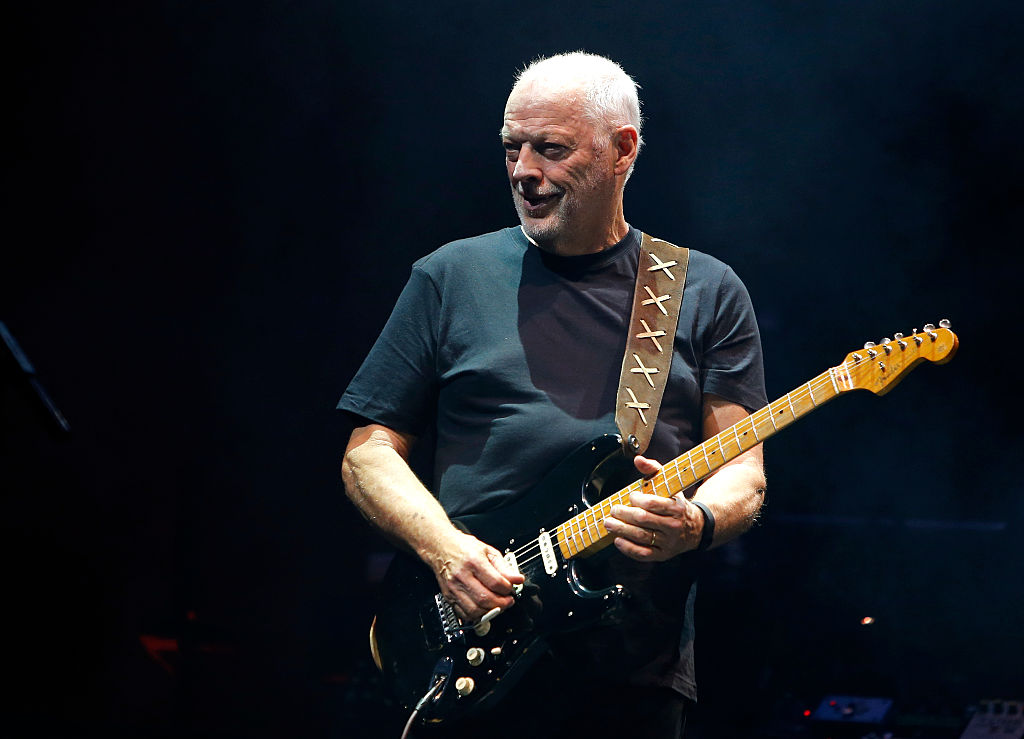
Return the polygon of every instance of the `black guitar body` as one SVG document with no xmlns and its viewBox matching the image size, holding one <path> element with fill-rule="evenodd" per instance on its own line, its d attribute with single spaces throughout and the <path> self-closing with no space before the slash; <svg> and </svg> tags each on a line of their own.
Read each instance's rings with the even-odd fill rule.
<svg viewBox="0 0 1024 739">
<path fill-rule="evenodd" d="M 489 706 L 499 700 L 546 649 L 546 637 L 601 622 L 613 622 L 628 593 L 616 584 L 593 588 L 583 583 L 577 560 L 564 560 L 553 532 L 546 557 L 540 555 L 539 540 L 558 525 L 639 477 L 631 462 L 622 452 L 618 435 L 605 435 L 583 446 L 566 458 L 524 497 L 495 511 L 463 517 L 455 522 L 504 553 L 518 551 L 516 564 L 527 580 L 512 606 L 482 627 L 463 626 L 441 595 L 433 573 L 416 557 L 399 553 L 386 574 L 374 629 L 377 652 L 384 677 L 398 699 L 411 710 L 436 683 L 441 685 L 419 712 L 424 724 L 450 721 Z"/>
</svg>

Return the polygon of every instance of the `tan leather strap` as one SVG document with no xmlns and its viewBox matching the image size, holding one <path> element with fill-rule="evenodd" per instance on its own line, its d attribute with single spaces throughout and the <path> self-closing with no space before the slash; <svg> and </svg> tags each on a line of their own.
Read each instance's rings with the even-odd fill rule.
<svg viewBox="0 0 1024 739">
<path fill-rule="evenodd" d="M 615 420 L 626 452 L 632 454 L 642 453 L 649 445 L 658 415 L 671 364 L 675 334 L 685 284 L 689 250 L 643 234 L 628 338 L 621 371 Z"/>
</svg>

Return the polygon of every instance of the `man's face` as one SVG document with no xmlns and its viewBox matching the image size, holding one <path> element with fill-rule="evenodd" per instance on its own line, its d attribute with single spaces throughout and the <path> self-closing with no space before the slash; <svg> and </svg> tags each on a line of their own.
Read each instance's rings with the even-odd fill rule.
<svg viewBox="0 0 1024 739">
<path fill-rule="evenodd" d="M 515 205 L 524 230 L 538 244 L 553 251 L 560 251 L 575 239 L 602 239 L 604 225 L 610 221 L 616 205 L 615 153 L 609 135 L 602 134 L 582 114 L 581 105 L 531 86 L 513 92 L 506 105 L 502 135 L 508 173 Z"/>
</svg>

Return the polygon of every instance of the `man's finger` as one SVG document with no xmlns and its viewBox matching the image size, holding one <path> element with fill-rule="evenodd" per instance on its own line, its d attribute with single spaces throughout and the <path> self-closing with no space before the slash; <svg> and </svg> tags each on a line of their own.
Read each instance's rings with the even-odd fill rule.
<svg viewBox="0 0 1024 739">
<path fill-rule="evenodd" d="M 498 600 L 502 601 L 499 605 L 506 607 L 511 604 L 511 600 L 505 596 L 510 596 L 513 591 L 513 583 L 517 581 L 521 582 L 523 578 L 521 574 L 505 573 L 508 568 L 507 564 L 496 551 L 489 547 L 484 553 L 484 559 L 474 561 L 474 576 L 484 588 Z M 496 604 L 488 601 L 486 605 L 488 610 Z"/>
<path fill-rule="evenodd" d="M 685 506 L 677 499 L 672 497 L 668 498 L 639 492 L 633 492 L 630 496 L 630 502 L 632 506 L 642 509 L 654 514 L 665 516 L 674 516 L 679 514 Z"/>
<path fill-rule="evenodd" d="M 512 584 L 521 584 L 525 578 L 518 570 L 495 549 L 488 549 L 488 557 L 502 575 Z"/>
<path fill-rule="evenodd" d="M 638 455 L 634 459 L 634 464 L 639 472 L 646 477 L 650 477 L 658 472 L 662 469 L 662 465 L 655 460 Z"/>
</svg>

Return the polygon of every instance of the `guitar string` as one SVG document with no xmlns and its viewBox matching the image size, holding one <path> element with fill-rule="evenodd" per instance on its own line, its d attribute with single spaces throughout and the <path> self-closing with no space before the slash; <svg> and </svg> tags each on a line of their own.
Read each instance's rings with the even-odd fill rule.
<svg viewBox="0 0 1024 739">
<path fill-rule="evenodd" d="M 590 507 L 556 527 L 554 531 L 557 534 L 568 534 L 568 538 L 574 539 L 581 538 L 585 532 L 592 541 L 602 539 L 605 535 L 600 534 L 599 527 L 604 518 L 597 519 L 596 509 L 609 501 L 613 497 L 617 498 L 635 486 L 634 484 L 622 489 L 612 496 Z M 774 405 L 779 404 L 788 405 L 794 421 L 798 418 L 792 405 L 792 401 L 794 394 L 799 402 L 810 398 L 816 407 L 817 403 L 813 398 L 813 390 L 822 388 L 832 384 L 831 371 L 826 371 L 782 397 L 755 412 L 736 424 L 737 425 L 747 420 L 751 420 L 751 425 L 764 422 L 764 411 L 770 411 L 769 415 L 774 416 Z M 516 557 L 517 565 L 527 565 L 544 555 L 537 537 L 513 552 Z M 689 466 L 680 469 L 678 463 L 668 463 L 662 469 L 662 473 L 669 472 L 665 477 L 675 477 L 683 487 L 687 483 L 682 479 L 681 471 L 694 466 L 691 458 Z M 724 458 L 725 452 L 720 437 L 734 427 L 730 427 L 719 434 L 706 440 L 699 446 L 703 446 L 714 439 L 719 437 L 719 446 Z M 665 487 L 671 490 L 668 479 L 654 482 L 654 488 Z M 681 456 L 689 458 L 698 447 Z M 745 451 L 737 441 L 737 448 L 740 453 Z M 574 523 L 578 531 L 572 531 Z M 541 550 L 534 554 L 533 549 Z M 588 516 L 594 521 L 587 521 Z M 567 526 L 569 531 L 564 531 Z M 704 463 L 709 464 L 706 459 Z"/>
<path fill-rule="evenodd" d="M 776 432 L 774 417 L 778 404 L 788 405 L 793 422 L 804 414 L 797 415 L 793 405 L 794 398 L 797 402 L 810 400 L 814 408 L 835 396 L 831 396 L 820 402 L 815 398 L 814 390 L 832 386 L 837 389 L 837 379 L 833 372 L 844 368 L 848 376 L 850 368 L 855 369 L 866 363 L 874 362 L 878 354 L 873 357 L 867 356 L 832 367 L 765 406 L 668 463 L 661 469 L 663 480 L 652 483 L 656 489 L 660 486 L 672 490 L 667 478 L 675 477 L 681 485 L 685 485 L 681 472 L 694 468 L 693 453 L 700 449 L 705 457 L 705 464 L 710 465 L 706 458 L 707 452 L 703 448 L 709 442 L 717 438 L 722 460 L 726 458 L 722 436 L 737 426 L 749 420 L 752 431 L 767 418 L 772 424 L 772 435 Z M 591 544 L 603 538 L 598 528 L 603 520 L 596 517 L 595 509 L 613 498 L 617 498 L 634 486 L 630 485 L 618 491 L 608 498 L 588 508 L 555 527 L 552 533 L 552 546 L 557 548 L 560 535 L 574 540 L 583 538 L 584 531 L 591 539 Z M 538 537 L 512 552 L 518 565 L 527 565 L 543 555 Z M 682 461 L 689 461 L 688 465 L 680 469 L 678 464 Z M 739 453 L 746 451 L 736 440 Z M 593 517 L 593 522 L 587 521 L 588 516 Z M 759 441 L 748 448 L 757 447 Z M 573 524 L 578 529 L 572 532 Z M 918 335 L 907 337 L 912 340 Z M 688 484 L 699 481 L 695 479 Z M 670 474 L 664 474 L 668 469 Z"/>
</svg>

